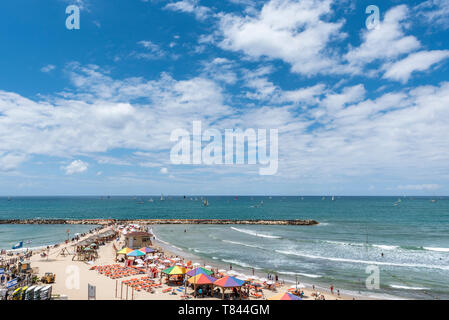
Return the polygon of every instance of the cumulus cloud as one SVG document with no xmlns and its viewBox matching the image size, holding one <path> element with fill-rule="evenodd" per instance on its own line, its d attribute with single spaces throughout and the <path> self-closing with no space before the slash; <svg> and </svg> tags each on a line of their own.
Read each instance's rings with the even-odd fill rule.
<svg viewBox="0 0 449 320">
<path fill-rule="evenodd" d="M 425 71 L 434 65 L 449 57 L 449 50 L 434 50 L 432 51 L 421 51 L 411 54 L 405 58 L 392 64 L 387 65 L 383 66 L 386 71 L 383 77 L 389 79 L 400 81 L 404 83 L 408 81 L 413 73 L 419 71 Z"/>
<path fill-rule="evenodd" d="M 408 25 L 407 20 L 409 17 L 409 8 L 405 5 L 401 5 L 392 8 L 385 13 L 385 17 L 376 28 L 369 30 L 365 30 L 362 35 L 363 41 L 359 47 L 355 47 L 350 49 L 345 58 L 350 64 L 359 67 L 376 60 L 390 60 L 418 49 L 421 45 L 418 39 L 414 36 L 404 34 L 405 30 Z"/>
<path fill-rule="evenodd" d="M 449 29 L 449 0 L 427 0 L 416 6 L 415 9 L 417 12 L 418 17 L 424 17 L 426 21 L 429 25 L 435 26 L 436 25 L 444 29 Z"/>
<path fill-rule="evenodd" d="M 18 168 L 22 162 L 23 163 L 26 159 L 26 155 L 13 153 L 4 153 L 0 152 L 0 171 L 10 171 Z"/>
<path fill-rule="evenodd" d="M 332 0 L 321 1 L 315 0 L 294 1 L 288 0 L 271 0 L 256 14 L 244 16 L 232 14 L 220 14 L 220 32 L 223 38 L 220 45 L 224 49 L 241 52 L 250 57 L 255 58 L 267 57 L 271 59 L 280 59 L 290 64 L 293 72 L 309 75 L 317 74 L 321 72 L 332 73 L 337 62 L 326 49 L 327 45 L 335 38 L 340 38 L 345 36 L 342 32 L 343 21 L 331 22 L 323 18 L 332 14 L 331 6 Z"/>
<path fill-rule="evenodd" d="M 56 68 L 54 65 L 48 64 L 50 65 L 47 65 L 41 68 L 41 72 L 46 73 L 50 72 Z"/>
<path fill-rule="evenodd" d="M 64 169 L 66 174 L 69 175 L 73 175 L 73 174 L 85 172 L 88 168 L 88 163 L 84 162 L 81 160 L 74 160 L 68 165 L 62 168 Z"/>
<path fill-rule="evenodd" d="M 168 3 L 165 7 L 165 9 L 169 10 L 182 12 L 191 13 L 195 15 L 196 19 L 200 20 L 204 20 L 208 17 L 211 12 L 212 11 L 208 8 L 199 4 L 199 0 L 182 0 L 180 1 Z"/>
</svg>

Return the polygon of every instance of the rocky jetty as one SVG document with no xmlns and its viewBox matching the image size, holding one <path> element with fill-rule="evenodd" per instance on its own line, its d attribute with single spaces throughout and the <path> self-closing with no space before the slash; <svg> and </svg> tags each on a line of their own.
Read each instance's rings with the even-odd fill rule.
<svg viewBox="0 0 449 320">
<path fill-rule="evenodd" d="M 6 219 L 0 220 L 0 224 L 72 224 L 95 225 L 106 225 L 115 223 L 122 224 L 134 223 L 137 224 L 213 224 L 218 225 L 222 224 L 227 225 L 231 224 L 250 225 L 284 225 L 307 226 L 316 225 L 320 223 L 314 220 L 243 220 L 221 219 L 131 219 L 133 220 L 126 219 L 96 219 Z"/>
</svg>

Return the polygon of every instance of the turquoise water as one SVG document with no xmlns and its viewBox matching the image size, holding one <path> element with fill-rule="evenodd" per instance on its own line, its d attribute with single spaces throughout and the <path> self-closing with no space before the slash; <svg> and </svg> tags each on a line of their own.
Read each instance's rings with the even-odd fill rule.
<svg viewBox="0 0 449 320">
<path fill-rule="evenodd" d="M 331 283 L 338 288 L 352 292 L 375 296 L 427 299 L 449 299 L 449 198 L 439 198 L 435 204 L 425 197 L 403 198 L 395 205 L 399 197 L 336 197 L 334 202 L 327 196 L 323 201 L 322 197 L 238 197 L 208 197 L 209 207 L 203 207 L 199 195 L 197 201 L 181 197 L 167 197 L 164 202 L 153 196 L 154 202 L 149 202 L 150 196 L 138 197 L 33 198 L 0 198 L 0 219 L 14 218 L 188 218 L 257 219 L 315 219 L 321 223 L 317 226 L 221 226 L 205 225 L 185 226 L 173 225 L 157 226 L 154 230 L 159 238 L 212 263 L 228 266 L 231 262 L 235 268 L 241 267 L 249 273 L 252 266 L 261 274 L 277 269 L 286 280 L 294 280 L 297 275 L 302 282 L 326 286 Z M 380 277 L 380 290 L 367 290 L 365 286 L 366 268 L 373 265 L 379 267 Z"/>
<path fill-rule="evenodd" d="M 8 250 L 12 248 L 12 246 L 20 241 L 23 241 L 23 248 L 36 248 L 55 244 L 67 240 L 68 236 L 73 237 L 75 233 L 84 233 L 96 227 L 91 225 L 16 225 L 5 224 L 0 226 L 0 249 L 4 249 Z M 70 233 L 66 233 L 68 229 Z"/>
</svg>

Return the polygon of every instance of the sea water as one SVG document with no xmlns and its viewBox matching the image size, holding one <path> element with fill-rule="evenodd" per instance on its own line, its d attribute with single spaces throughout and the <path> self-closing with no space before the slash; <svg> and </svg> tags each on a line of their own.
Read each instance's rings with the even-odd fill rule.
<svg viewBox="0 0 449 320">
<path fill-rule="evenodd" d="M 188 253 L 193 254 L 206 263 L 226 267 L 230 264 L 250 275 L 252 268 L 261 275 L 277 272 L 280 278 L 293 282 L 298 278 L 300 282 L 322 286 L 334 285 L 340 291 L 376 297 L 398 297 L 424 299 L 449 299 L 449 198 L 438 198 L 436 203 L 427 197 L 401 197 L 400 203 L 397 197 L 335 197 L 335 202 L 329 197 L 231 197 L 227 196 L 206 197 L 210 206 L 204 207 L 200 196 L 166 197 L 161 201 L 157 196 L 106 197 L 48 197 L 0 199 L 0 219 L 51 218 L 77 219 L 88 218 L 149 219 L 153 218 L 244 219 L 314 219 L 321 223 L 316 226 L 211 225 L 162 225 L 152 228 L 158 238 Z M 365 282 L 373 265 L 378 268 L 380 289 L 368 290 Z M 21 240 L 11 234 L 7 240 L 8 244 Z M 37 234 L 47 226 L 32 226 Z M 0 234 L 3 229 L 11 226 L 0 224 Z M 18 229 L 29 227 L 20 225 Z"/>
</svg>

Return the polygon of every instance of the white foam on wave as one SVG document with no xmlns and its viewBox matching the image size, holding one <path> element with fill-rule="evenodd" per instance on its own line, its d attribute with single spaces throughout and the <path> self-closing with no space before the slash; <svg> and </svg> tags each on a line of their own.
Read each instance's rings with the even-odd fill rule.
<svg viewBox="0 0 449 320">
<path fill-rule="evenodd" d="M 286 271 L 280 271 L 277 273 L 287 275 L 299 275 L 310 278 L 318 278 L 323 277 L 320 275 L 310 274 L 294 272 Z"/>
<path fill-rule="evenodd" d="M 238 245 L 254 248 L 264 249 L 264 248 L 259 246 L 245 243 L 235 241 L 227 240 L 222 240 L 222 242 Z"/>
<path fill-rule="evenodd" d="M 350 246 L 363 247 L 367 246 L 367 244 L 366 243 L 354 242 L 345 242 L 339 241 L 325 240 L 324 242 L 331 244 L 347 246 Z M 396 245 L 371 244 L 368 245 L 369 246 L 376 247 L 385 250 L 392 250 L 397 249 L 400 247 Z"/>
<path fill-rule="evenodd" d="M 380 248 L 382 249 L 385 250 L 393 250 L 399 248 L 399 246 L 393 245 L 380 245 L 374 244 L 371 246 Z"/>
<path fill-rule="evenodd" d="M 380 265 L 400 267 L 421 268 L 436 269 L 445 270 L 449 271 L 449 266 L 435 265 L 416 264 L 406 263 L 382 262 L 376 261 L 360 260 L 343 258 L 327 257 L 311 255 L 292 251 L 276 250 L 276 252 L 287 255 L 293 255 L 313 259 L 317 259 L 349 263 L 354 263 L 372 265 Z"/>
<path fill-rule="evenodd" d="M 247 264 L 247 263 L 237 260 L 226 259 L 222 259 L 223 262 L 232 264 L 247 268 L 253 268 L 259 270 L 263 269 L 262 268 Z"/>
<path fill-rule="evenodd" d="M 449 248 L 445 248 L 433 247 L 422 247 L 426 250 L 440 252 L 449 252 Z"/>
<path fill-rule="evenodd" d="M 246 229 L 242 229 L 233 227 L 231 227 L 232 230 L 243 233 L 258 237 L 274 239 L 279 239 L 282 237 L 278 236 L 270 235 L 262 233 L 258 233 L 254 231 Z"/>
<path fill-rule="evenodd" d="M 413 290 L 429 290 L 429 288 L 419 287 L 412 287 L 400 285 L 396 285 L 393 284 L 389 285 L 389 286 L 396 289 Z"/>
</svg>

